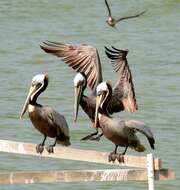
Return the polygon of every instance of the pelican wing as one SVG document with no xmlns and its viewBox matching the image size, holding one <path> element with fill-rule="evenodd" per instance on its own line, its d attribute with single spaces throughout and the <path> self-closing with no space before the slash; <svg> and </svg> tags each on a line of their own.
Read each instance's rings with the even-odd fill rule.
<svg viewBox="0 0 180 190">
<path fill-rule="evenodd" d="M 69 137 L 69 130 L 68 125 L 64 116 L 59 113 L 53 109 L 47 106 L 45 106 L 43 107 L 45 111 L 43 112 L 46 114 L 45 117 L 48 118 L 49 122 L 52 123 L 52 126 L 58 127 L 59 130 L 68 137 Z"/>
<path fill-rule="evenodd" d="M 129 121 L 125 121 L 125 125 L 129 128 L 133 128 L 131 129 L 136 130 L 140 132 L 146 136 L 149 142 L 149 145 L 150 143 L 152 149 L 154 149 L 155 140 L 152 133 L 150 128 L 146 126 L 145 125 L 143 122 L 135 120 L 127 120 Z"/>
<path fill-rule="evenodd" d="M 146 10 L 138 14 L 130 16 L 124 17 L 122 17 L 116 20 L 116 22 L 122 21 L 122 20 L 134 18 L 138 17 L 142 15 L 146 12 Z"/>
<path fill-rule="evenodd" d="M 75 45 L 67 44 L 56 42 L 51 42 L 47 41 L 49 42 L 44 42 L 42 46 L 41 44 L 40 47 L 46 52 L 55 55 L 59 57 L 67 64 L 71 67 L 78 72 L 82 72 L 86 75 L 87 79 L 87 83 L 90 88 L 94 91 L 96 90 L 96 87 L 102 80 L 101 65 L 99 55 L 97 49 L 91 46 L 87 45 Z"/>
<path fill-rule="evenodd" d="M 113 94 L 108 106 L 108 112 L 112 114 L 113 112 L 117 112 L 125 110 L 125 111 L 134 112 L 138 109 L 135 96 L 134 85 L 133 86 L 131 71 L 130 71 L 126 57 L 128 52 L 128 50 L 122 50 L 112 47 L 112 49 L 105 47 L 105 52 L 106 54 L 111 60 L 113 68 L 118 74 L 118 79 L 113 89 Z"/>
<path fill-rule="evenodd" d="M 107 0 L 105 0 L 105 4 L 108 10 L 109 16 L 110 18 L 111 16 L 111 11 L 108 3 Z"/>
</svg>

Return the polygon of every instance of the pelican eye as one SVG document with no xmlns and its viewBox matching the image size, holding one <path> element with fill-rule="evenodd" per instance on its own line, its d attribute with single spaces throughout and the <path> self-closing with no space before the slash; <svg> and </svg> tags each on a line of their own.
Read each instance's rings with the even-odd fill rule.
<svg viewBox="0 0 180 190">
<path fill-rule="evenodd" d="M 42 83 L 38 82 L 37 84 L 36 82 L 36 85 L 38 88 L 41 87 Z"/>
<path fill-rule="evenodd" d="M 99 91 L 97 95 L 103 95 L 103 96 L 107 94 L 108 93 L 107 90 L 103 90 Z"/>
<path fill-rule="evenodd" d="M 38 88 L 42 85 L 42 83 L 34 81 L 33 83 L 32 81 L 32 87 L 36 87 L 35 86 Z"/>
<path fill-rule="evenodd" d="M 32 81 L 32 86 L 33 88 L 36 84 L 35 80 L 33 83 Z"/>
<path fill-rule="evenodd" d="M 78 84 L 76 85 L 79 86 L 84 86 L 85 85 L 85 81 L 83 80 L 79 80 Z"/>
<path fill-rule="evenodd" d="M 85 84 L 85 80 L 82 81 L 83 87 Z"/>
</svg>

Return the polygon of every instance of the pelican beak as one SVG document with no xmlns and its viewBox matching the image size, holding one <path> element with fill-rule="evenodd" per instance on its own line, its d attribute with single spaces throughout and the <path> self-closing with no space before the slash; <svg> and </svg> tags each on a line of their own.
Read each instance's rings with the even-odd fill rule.
<svg viewBox="0 0 180 190">
<path fill-rule="evenodd" d="M 75 89 L 75 95 L 74 110 L 74 121 L 76 122 L 78 114 L 78 112 L 80 101 L 82 94 L 82 86 L 80 85 L 78 86 L 76 86 Z"/>
<path fill-rule="evenodd" d="M 98 95 L 97 94 L 96 100 L 96 104 L 95 117 L 95 128 L 97 128 L 98 116 L 99 108 L 102 103 L 104 99 L 104 95 L 102 94 Z"/>
<path fill-rule="evenodd" d="M 31 86 L 28 93 L 26 100 L 23 106 L 23 108 L 20 114 L 20 118 L 21 120 L 23 116 L 27 110 L 29 102 L 30 99 L 32 94 L 37 90 L 37 86 L 35 85 L 36 86 Z"/>
</svg>

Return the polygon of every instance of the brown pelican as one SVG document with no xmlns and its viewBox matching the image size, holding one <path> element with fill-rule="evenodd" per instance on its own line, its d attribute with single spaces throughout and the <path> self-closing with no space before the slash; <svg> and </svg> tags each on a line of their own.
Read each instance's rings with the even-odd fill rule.
<svg viewBox="0 0 180 190">
<path fill-rule="evenodd" d="M 75 94 L 75 113 L 74 120 L 76 121 L 78 113 L 79 104 L 89 117 L 92 123 L 93 128 L 94 127 L 95 111 L 96 101 L 95 103 L 96 88 L 99 83 L 102 82 L 102 77 L 101 64 L 99 56 L 97 49 L 91 46 L 83 44 L 84 45 L 77 45 L 67 44 L 55 42 L 44 42 L 44 45 L 41 45 L 41 47 L 45 52 L 50 53 L 62 58 L 63 61 L 79 73 L 75 76 L 74 80 Z M 127 50 L 120 50 L 113 47 L 110 49 L 105 46 L 105 51 L 107 55 L 112 61 L 113 67 L 116 72 L 118 72 L 118 79 L 113 89 L 113 95 L 108 107 L 109 113 L 114 114 L 112 113 L 125 110 L 131 112 L 137 111 L 137 106 L 136 101 L 132 79 L 131 73 L 127 61 L 126 56 L 128 52 Z M 98 133 L 98 129 L 96 127 L 97 131 L 83 138 L 82 140 L 86 140 L 88 139 L 95 140 L 99 140 L 99 138 L 91 138 Z M 88 97 L 83 94 L 86 87 L 88 85 L 92 91 L 92 96 Z M 130 83 L 126 83 L 127 78 L 130 78 Z M 102 136 L 102 134 L 99 135 Z"/>
<path fill-rule="evenodd" d="M 139 139 L 136 135 L 137 130 L 138 131 L 146 136 L 152 149 L 154 149 L 154 145 L 155 141 L 152 133 L 149 127 L 145 126 L 143 122 L 135 120 L 122 119 L 117 117 L 114 118 L 109 116 L 109 114 L 107 108 L 108 104 L 111 99 L 112 94 L 113 90 L 112 89 L 112 85 L 110 81 L 106 81 L 108 82 L 103 82 L 98 85 L 97 88 L 96 106 L 95 123 L 95 127 L 98 122 L 101 128 L 103 133 L 105 137 L 115 144 L 115 150 L 109 154 L 109 161 L 115 161 L 115 159 L 122 161 L 123 156 L 126 152 L 128 147 L 129 147 L 139 152 L 143 152 L 145 149 L 144 145 L 142 145 Z M 118 146 L 125 147 L 125 149 L 123 153 L 119 154 L 117 154 L 117 150 Z"/>
<path fill-rule="evenodd" d="M 108 18 L 106 21 L 109 26 L 114 27 L 115 27 L 117 23 L 121 21 L 126 19 L 135 18 L 140 16 L 146 12 L 147 11 L 144 11 L 138 14 L 130 16 L 124 17 L 122 17 L 118 19 L 113 18 L 111 12 L 109 5 L 107 1 L 108 0 L 105 0 L 105 3 L 108 10 L 108 15 L 109 13 Z"/>
<path fill-rule="evenodd" d="M 47 137 L 55 138 L 55 140 L 54 144 L 47 147 L 46 148 L 49 153 L 53 153 L 53 147 L 58 143 L 66 146 L 70 145 L 70 142 L 68 125 L 64 116 L 60 114 L 56 111 L 50 107 L 41 105 L 36 102 L 39 95 L 47 88 L 48 84 L 48 75 L 46 74 L 39 74 L 35 76 L 34 76 L 32 80 L 31 86 L 25 102 L 22 110 L 20 114 L 20 118 L 22 118 L 28 108 L 28 110 L 30 119 L 33 124 L 37 130 L 41 132 L 44 136 L 44 138 L 43 142 L 36 146 L 36 151 L 41 154 L 43 152 L 44 148 L 45 141 Z"/>
</svg>

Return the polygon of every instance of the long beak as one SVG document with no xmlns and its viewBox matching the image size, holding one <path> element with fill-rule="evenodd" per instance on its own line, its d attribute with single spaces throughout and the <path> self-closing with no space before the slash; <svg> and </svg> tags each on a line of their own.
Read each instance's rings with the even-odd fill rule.
<svg viewBox="0 0 180 190">
<path fill-rule="evenodd" d="M 79 106 L 82 93 L 82 86 L 77 86 L 79 87 L 75 87 L 75 95 L 74 110 L 74 121 L 76 122 L 77 119 Z"/>
<path fill-rule="evenodd" d="M 102 93 L 101 95 L 97 95 L 96 100 L 96 104 L 95 117 L 95 128 L 97 128 L 98 116 L 99 108 L 103 101 L 103 97 L 104 97 Z"/>
<path fill-rule="evenodd" d="M 29 91 L 25 102 L 23 106 L 23 108 L 20 114 L 20 118 L 21 120 L 23 116 L 27 110 L 29 102 L 29 100 L 32 94 L 35 92 L 36 88 L 35 86 L 33 87 L 31 86 Z"/>
</svg>

